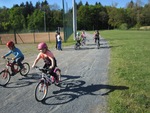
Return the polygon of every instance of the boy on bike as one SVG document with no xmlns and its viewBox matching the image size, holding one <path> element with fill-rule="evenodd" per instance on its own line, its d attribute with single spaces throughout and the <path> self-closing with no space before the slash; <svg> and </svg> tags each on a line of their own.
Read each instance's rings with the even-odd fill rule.
<svg viewBox="0 0 150 113">
<path fill-rule="evenodd" d="M 34 62 L 32 66 L 33 69 L 37 63 L 40 59 L 43 59 L 45 63 L 43 67 L 44 68 L 50 69 L 49 70 L 49 74 L 50 74 L 55 78 L 56 82 L 58 82 L 58 78 L 57 77 L 55 72 L 54 74 L 54 70 L 56 66 L 57 68 L 57 62 L 53 54 L 48 48 L 47 44 L 43 42 L 42 42 L 38 44 L 38 49 L 40 52 L 37 56 L 37 57 Z"/>
<path fill-rule="evenodd" d="M 77 44 L 81 45 L 81 41 L 80 43 L 81 40 L 80 37 L 80 32 L 77 32 L 76 37 Z"/>
<path fill-rule="evenodd" d="M 15 46 L 14 42 L 12 41 L 8 41 L 10 42 L 7 42 L 6 46 L 7 44 L 7 46 L 10 50 L 8 53 L 1 57 L 4 58 L 10 55 L 11 54 L 12 54 L 16 57 L 12 58 L 14 61 L 13 60 L 13 65 L 11 67 L 12 75 L 11 73 L 12 76 L 16 74 L 14 71 L 14 64 L 17 63 L 20 68 L 20 71 L 23 67 L 22 61 L 24 60 L 24 56 L 20 49 L 16 47 Z"/>
</svg>

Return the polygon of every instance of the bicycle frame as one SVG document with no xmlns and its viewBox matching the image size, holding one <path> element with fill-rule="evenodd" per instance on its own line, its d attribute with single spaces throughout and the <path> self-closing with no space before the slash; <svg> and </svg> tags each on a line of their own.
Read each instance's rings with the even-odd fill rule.
<svg viewBox="0 0 150 113">
<path fill-rule="evenodd" d="M 53 83 L 52 82 L 50 77 L 52 76 L 48 77 L 49 75 L 46 74 L 42 72 L 42 78 L 39 80 L 44 82 L 45 84 L 46 82 L 46 85 Z"/>
<path fill-rule="evenodd" d="M 55 78 L 53 76 L 48 73 L 44 72 L 50 70 L 48 69 L 44 69 L 40 67 L 36 66 L 35 67 L 35 68 L 42 72 L 42 76 L 40 80 L 41 81 L 42 81 L 47 84 L 52 84 L 53 82 L 54 81 L 55 83 Z M 62 71 L 60 69 L 56 67 L 54 70 L 54 73 L 57 73 L 57 71 Z M 59 78 L 57 79 L 61 80 L 61 76 L 60 78 L 61 75 L 58 75 Z M 54 80 L 53 80 L 53 79 L 54 79 Z"/>
<path fill-rule="evenodd" d="M 3 70 L 9 71 L 10 67 L 11 69 L 13 65 L 13 70 L 16 74 L 17 73 L 19 72 L 19 67 L 17 63 L 14 64 L 14 66 L 12 62 L 11 63 L 12 59 L 10 58 L 6 58 L 7 62 L 6 64 L 6 68 Z"/>
</svg>

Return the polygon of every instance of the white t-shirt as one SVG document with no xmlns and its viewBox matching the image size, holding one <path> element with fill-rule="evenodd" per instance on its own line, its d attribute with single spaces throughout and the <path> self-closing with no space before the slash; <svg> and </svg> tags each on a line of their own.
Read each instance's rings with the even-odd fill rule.
<svg viewBox="0 0 150 113">
<path fill-rule="evenodd" d="M 61 41 L 61 36 L 59 35 L 57 35 L 57 41 Z"/>
</svg>

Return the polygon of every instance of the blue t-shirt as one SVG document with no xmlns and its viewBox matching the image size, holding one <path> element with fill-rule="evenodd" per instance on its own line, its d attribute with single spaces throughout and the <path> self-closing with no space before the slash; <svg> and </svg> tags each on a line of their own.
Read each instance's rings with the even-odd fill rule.
<svg viewBox="0 0 150 113">
<path fill-rule="evenodd" d="M 19 49 L 15 47 L 14 49 L 9 51 L 5 56 L 6 57 L 10 55 L 11 54 L 13 54 L 15 57 L 15 59 L 20 57 L 24 57 L 24 56 L 20 50 L 21 49 Z"/>
</svg>

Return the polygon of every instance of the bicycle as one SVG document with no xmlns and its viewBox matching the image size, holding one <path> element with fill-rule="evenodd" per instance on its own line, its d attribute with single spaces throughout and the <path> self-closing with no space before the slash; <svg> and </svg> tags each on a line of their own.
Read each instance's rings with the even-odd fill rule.
<svg viewBox="0 0 150 113">
<path fill-rule="evenodd" d="M 100 44 L 99 39 L 94 39 L 96 40 L 96 45 L 98 50 L 100 48 Z"/>
<path fill-rule="evenodd" d="M 76 41 L 76 42 L 74 46 L 74 48 L 75 50 L 80 49 L 81 44 L 79 39 L 77 40 Z"/>
<path fill-rule="evenodd" d="M 5 58 L 6 64 L 6 65 L 4 69 L 0 72 L 0 85 L 2 86 L 6 86 L 9 82 L 11 78 L 11 75 L 12 71 L 11 70 L 12 66 L 14 66 L 13 68 L 13 72 L 16 74 L 19 73 L 23 76 L 25 76 L 29 73 L 30 69 L 30 65 L 26 62 L 21 63 L 23 64 L 23 68 L 21 69 L 20 70 L 20 65 L 19 67 L 17 63 L 16 63 L 13 65 L 13 61 L 12 58 L 5 57 L 7 58 Z"/>
<path fill-rule="evenodd" d="M 41 77 L 41 78 L 38 83 L 35 89 L 35 99 L 39 102 L 43 101 L 46 97 L 48 92 L 48 86 L 51 86 L 49 85 L 54 84 L 58 86 L 61 80 L 61 71 L 57 66 L 54 71 L 56 73 L 58 81 L 56 82 L 55 78 L 51 75 L 49 73 L 49 69 L 48 69 L 41 67 L 35 66 L 35 69 L 37 69 L 42 72 Z"/>
</svg>

